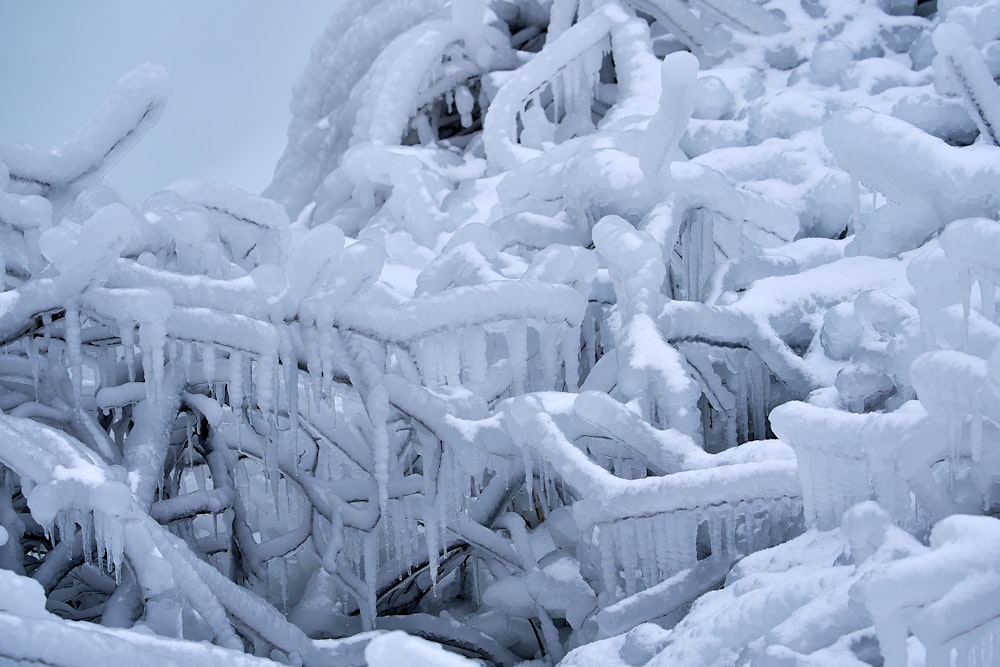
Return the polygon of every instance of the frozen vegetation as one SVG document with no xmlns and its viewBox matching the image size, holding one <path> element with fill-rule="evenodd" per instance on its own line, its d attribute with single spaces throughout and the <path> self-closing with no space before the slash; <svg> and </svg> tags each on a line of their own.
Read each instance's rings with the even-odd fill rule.
<svg viewBox="0 0 1000 667">
<path fill-rule="evenodd" d="M 1000 664 L 1000 458 L 1000 89 L 1000 0 L 342 0 L 294 89 L 288 147 L 262 197 L 216 183 L 184 181 L 138 205 L 122 200 L 102 174 L 153 124 L 165 105 L 166 73 L 150 65 L 129 72 L 78 134 L 54 149 L 0 142 L 0 658 L 12 665 L 275 665 L 661 667 L 981 667 Z"/>
</svg>

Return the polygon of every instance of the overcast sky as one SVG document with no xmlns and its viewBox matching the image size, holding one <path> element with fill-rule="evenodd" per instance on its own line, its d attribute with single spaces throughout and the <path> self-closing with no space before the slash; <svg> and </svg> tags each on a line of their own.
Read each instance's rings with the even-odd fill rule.
<svg viewBox="0 0 1000 667">
<path fill-rule="evenodd" d="M 138 63 L 151 62 L 165 66 L 171 75 L 172 92 L 162 119 L 110 173 L 111 179 L 129 198 L 140 202 L 149 194 L 180 178 L 195 177 L 226 181 L 257 193 L 269 182 L 275 162 L 284 148 L 291 86 L 305 66 L 312 43 L 321 34 L 336 0 L 0 0 L 0 136 L 16 141 L 49 146 L 62 142 L 87 117 L 118 78 Z"/>
</svg>

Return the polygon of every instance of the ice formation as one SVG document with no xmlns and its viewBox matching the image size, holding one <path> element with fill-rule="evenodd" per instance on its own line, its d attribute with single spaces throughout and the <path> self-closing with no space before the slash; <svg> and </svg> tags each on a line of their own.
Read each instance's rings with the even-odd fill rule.
<svg viewBox="0 0 1000 667">
<path fill-rule="evenodd" d="M 0 141 L 0 619 L 0 660 L 73 666 L 117 659 L 151 664 L 442 665 L 812 665 L 988 665 L 1000 662 L 999 523 L 1000 327 L 997 323 L 1000 93 L 1000 2 L 988 0 L 382 0 L 339 3 L 294 91 L 288 147 L 263 197 L 213 182 L 183 181 L 137 205 L 122 200 L 103 173 L 156 119 L 165 103 L 166 75 L 151 65 L 130 72 L 75 137 L 53 150 Z"/>
</svg>

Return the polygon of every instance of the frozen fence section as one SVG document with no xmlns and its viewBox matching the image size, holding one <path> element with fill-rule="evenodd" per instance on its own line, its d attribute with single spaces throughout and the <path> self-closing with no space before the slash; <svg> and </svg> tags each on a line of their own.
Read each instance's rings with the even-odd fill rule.
<svg viewBox="0 0 1000 667">
<path fill-rule="evenodd" d="M 930 533 L 930 549 L 922 554 L 897 561 L 874 573 L 864 590 L 865 601 L 873 616 L 886 667 L 909 665 L 907 636 L 910 632 L 924 646 L 927 664 L 955 665 L 963 667 L 992 664 L 1000 657 L 1000 610 L 996 594 L 1000 586 L 996 548 L 1000 533 L 1000 522 L 990 517 L 953 516 L 939 522 Z"/>
<path fill-rule="evenodd" d="M 593 94 L 599 82 L 601 63 L 605 52 L 611 45 L 611 34 L 614 28 L 627 20 L 628 16 L 617 3 L 607 3 L 548 43 L 535 59 L 505 80 L 499 89 L 484 119 L 483 141 L 490 163 L 499 171 L 508 171 L 539 155 L 546 139 L 551 144 L 556 139 L 556 128 L 546 116 L 540 97 L 545 87 L 551 83 L 553 96 L 561 97 L 562 133 L 568 137 L 592 123 L 590 107 Z M 519 134 L 517 129 L 519 124 L 524 128 Z"/>
<path fill-rule="evenodd" d="M 12 190 L 17 193 L 72 197 L 87 185 L 95 182 L 156 123 L 164 109 L 169 82 L 166 71 L 160 67 L 147 64 L 134 69 L 117 82 L 112 92 L 73 138 L 51 151 L 0 139 L 0 161 L 6 165 Z"/>
<path fill-rule="evenodd" d="M 899 461 L 904 458 L 903 451 L 917 460 L 915 450 L 942 433 L 931 426 L 926 412 L 917 403 L 885 415 L 856 414 L 799 403 L 786 403 L 771 411 L 770 420 L 776 435 L 791 446 L 795 453 L 806 522 L 822 530 L 828 530 L 839 525 L 843 513 L 854 504 L 875 499 L 899 525 L 916 532 L 927 529 L 926 507 L 921 506 L 919 494 L 914 494 L 915 485 L 924 480 L 912 479 L 917 471 L 901 469 Z"/>
<path fill-rule="evenodd" d="M 1000 2 L 885 0 L 380 0 L 339 3 L 293 93 L 289 145 L 264 196 L 192 179 L 130 204 L 102 180 L 108 167 L 161 113 L 167 78 L 150 65 L 128 74 L 76 137 L 51 151 L 0 140 L 0 582 L 17 593 L 0 601 L 0 635 L 0 659 L 92 664 L 115 641 L 132 657 L 159 650 L 166 659 L 302 665 L 431 664 L 557 665 L 561 667 L 921 664 L 991 664 L 997 662 L 995 521 L 1000 495 L 1000 333 L 996 305 L 1000 271 L 1000 150 L 997 146 Z M 79 657 L 38 642 L 53 637 L 83 647 Z"/>
<path fill-rule="evenodd" d="M 601 573 L 605 605 L 656 586 L 672 576 L 697 565 L 699 560 L 711 555 L 716 561 L 728 561 L 783 541 L 796 532 L 801 511 L 796 467 L 786 450 L 749 445 L 725 455 L 712 456 L 699 449 L 691 438 L 675 430 L 657 431 L 629 411 L 615 407 L 614 402 L 583 393 L 575 410 L 621 443 L 621 448 L 642 447 L 633 455 L 668 474 L 632 479 L 620 477 L 596 464 L 557 426 L 558 415 L 547 414 L 544 402 L 530 395 L 511 400 L 508 416 L 516 424 L 514 442 L 522 448 L 526 461 L 539 466 L 544 478 L 555 478 L 579 498 L 571 508 L 580 539 L 592 549 Z M 659 463 L 646 457 L 659 449 L 662 454 L 671 453 Z"/>
</svg>

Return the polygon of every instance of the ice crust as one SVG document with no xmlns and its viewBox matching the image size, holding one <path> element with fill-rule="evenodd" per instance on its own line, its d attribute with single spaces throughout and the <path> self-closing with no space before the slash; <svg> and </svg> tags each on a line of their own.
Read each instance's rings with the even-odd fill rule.
<svg viewBox="0 0 1000 667">
<path fill-rule="evenodd" d="M 0 616 L 0 661 L 70 665 L 122 660 L 145 664 L 542 665 L 985 665 L 1000 657 L 997 562 L 1000 396 L 997 125 L 1000 121 L 1000 7 L 992 0 L 905 0 L 552 0 L 381 0 L 337 6 L 293 94 L 289 144 L 263 197 L 219 183 L 184 180 L 136 205 L 123 201 L 102 175 L 161 114 L 168 84 L 162 69 L 143 65 L 124 77 L 78 134 L 53 150 L 0 141 Z"/>
</svg>

